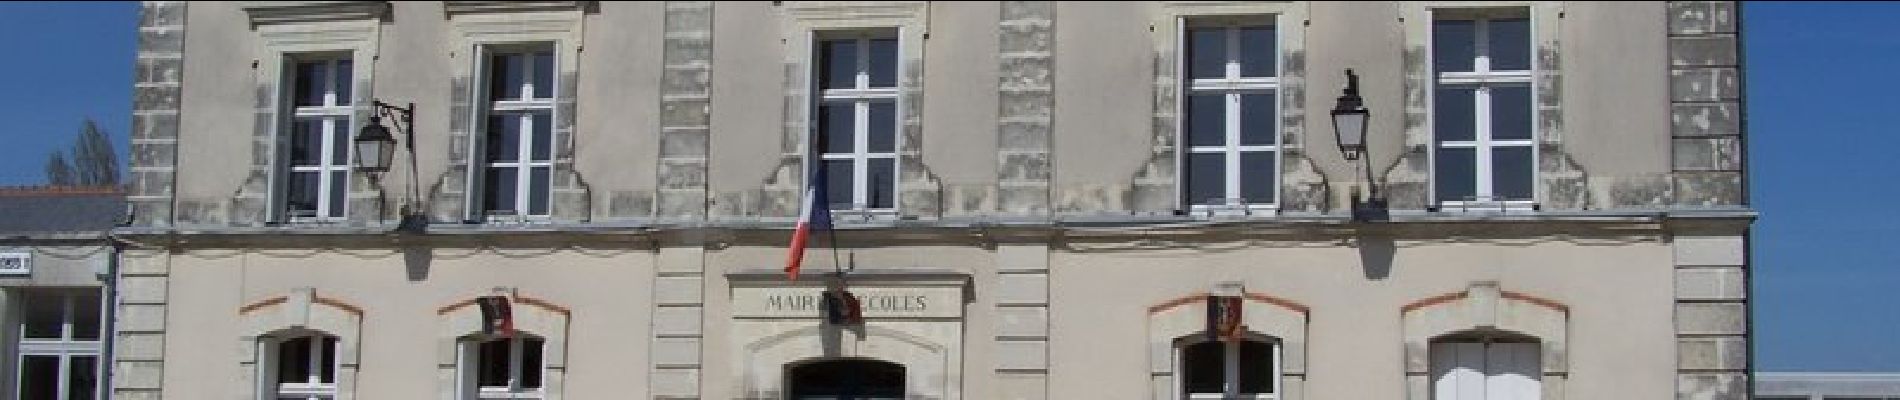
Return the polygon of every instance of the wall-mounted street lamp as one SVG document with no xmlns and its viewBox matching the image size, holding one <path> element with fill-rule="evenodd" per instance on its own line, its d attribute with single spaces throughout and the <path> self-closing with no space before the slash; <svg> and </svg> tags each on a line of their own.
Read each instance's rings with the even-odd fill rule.
<svg viewBox="0 0 1900 400">
<path fill-rule="evenodd" d="M 357 166 L 357 170 L 376 176 L 390 169 L 395 149 L 396 139 L 382 123 L 382 119 L 386 116 L 397 121 L 395 127 L 404 134 L 404 144 L 408 152 L 410 164 L 407 196 L 401 209 L 402 217 L 395 232 L 418 234 L 427 232 L 428 219 L 419 206 L 419 188 L 413 121 L 414 103 L 409 103 L 405 108 L 375 100 L 372 105 L 372 115 L 368 124 L 361 129 L 354 141 Z"/>
<path fill-rule="evenodd" d="M 1363 171 L 1367 181 L 1369 196 L 1362 201 L 1356 187 L 1351 196 L 1353 220 L 1362 222 L 1386 220 L 1389 216 L 1386 200 L 1381 194 L 1374 176 L 1367 141 L 1370 112 L 1364 105 L 1363 98 L 1359 95 L 1358 78 L 1351 69 L 1345 69 L 1347 83 L 1334 108 L 1331 112 L 1337 142 L 1341 152 L 1346 160 L 1363 160 Z"/>
</svg>

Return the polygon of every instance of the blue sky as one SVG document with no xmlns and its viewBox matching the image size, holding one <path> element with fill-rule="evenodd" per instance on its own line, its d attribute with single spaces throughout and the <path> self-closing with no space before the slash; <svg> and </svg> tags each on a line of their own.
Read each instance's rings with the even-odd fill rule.
<svg viewBox="0 0 1900 400">
<path fill-rule="evenodd" d="M 1769 371 L 1900 371 L 1900 230 L 1900 222 L 1876 206 L 1900 195 L 1900 136 L 1893 117 L 1900 108 L 1900 3 L 1787 3 L 1746 3 L 1745 20 L 1751 188 L 1755 205 L 1765 215 L 1755 226 L 1754 252 L 1758 367 Z M 83 118 L 96 118 L 120 145 L 121 159 L 129 126 L 137 3 L 115 2 L 29 3 L 0 1 L 0 54 L 10 55 L 0 66 L 0 85 L 13 94 L 0 97 L 0 186 L 42 183 L 42 166 L 49 151 L 68 148 Z"/>
</svg>

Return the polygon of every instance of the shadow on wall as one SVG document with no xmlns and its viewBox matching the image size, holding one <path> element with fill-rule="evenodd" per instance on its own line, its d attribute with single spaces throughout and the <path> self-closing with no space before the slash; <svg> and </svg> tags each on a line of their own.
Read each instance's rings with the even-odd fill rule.
<svg viewBox="0 0 1900 400">
<path fill-rule="evenodd" d="M 412 282 L 419 282 L 427 279 L 433 256 L 432 249 L 425 246 L 414 245 L 402 247 L 401 251 L 404 261 L 407 279 Z"/>
<path fill-rule="evenodd" d="M 1367 235 L 1362 234 L 1356 238 L 1355 242 L 1365 277 L 1370 280 L 1384 280 L 1390 276 L 1396 247 L 1393 239 L 1387 236 Z"/>
</svg>

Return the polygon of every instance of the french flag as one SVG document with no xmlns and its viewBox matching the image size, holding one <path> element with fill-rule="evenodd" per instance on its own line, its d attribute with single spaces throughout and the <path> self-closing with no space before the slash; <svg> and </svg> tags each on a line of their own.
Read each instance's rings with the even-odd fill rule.
<svg viewBox="0 0 1900 400">
<path fill-rule="evenodd" d="M 799 218 L 790 245 L 790 255 L 784 270 L 790 280 L 797 281 L 807 243 L 814 231 L 832 229 L 825 174 L 820 161 L 812 160 L 808 169 L 807 179 Z"/>
</svg>

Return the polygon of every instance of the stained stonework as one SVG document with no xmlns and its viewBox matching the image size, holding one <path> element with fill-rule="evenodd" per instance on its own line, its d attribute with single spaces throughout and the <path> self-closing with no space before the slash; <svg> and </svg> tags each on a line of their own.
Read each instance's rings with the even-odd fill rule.
<svg viewBox="0 0 1900 400">
<path fill-rule="evenodd" d="M 660 153 L 657 171 L 659 187 L 655 203 L 657 216 L 664 218 L 697 218 L 707 214 L 707 170 L 710 156 L 713 6 L 711 2 L 674 1 L 666 3 L 663 46 L 664 62 L 661 84 L 660 120 Z"/>
<path fill-rule="evenodd" d="M 185 14 L 187 6 L 184 2 L 149 1 L 143 3 L 139 31 L 138 72 L 134 88 L 133 121 L 130 154 L 148 154 L 134 160 L 129 169 L 131 187 L 126 199 L 132 208 L 133 224 L 141 226 L 167 226 L 173 223 L 173 206 L 176 150 L 178 142 L 181 87 L 183 63 Z M 158 153 L 172 153 L 168 156 L 159 156 Z"/>
<path fill-rule="evenodd" d="M 1746 146 L 1743 118 L 1741 63 L 1739 48 L 1739 6 L 1733 1 L 1673 1 L 1668 4 L 1669 53 L 1672 151 L 1671 164 L 1674 171 L 1674 205 L 1681 207 L 1717 207 L 1746 205 L 1744 153 Z"/>
<path fill-rule="evenodd" d="M 998 211 L 1005 214 L 1043 214 L 1049 212 L 1052 159 L 1051 140 L 1054 110 L 1054 31 L 1055 3 L 1047 1 L 1006 1 L 1001 4 L 999 38 L 999 97 Z"/>
</svg>

